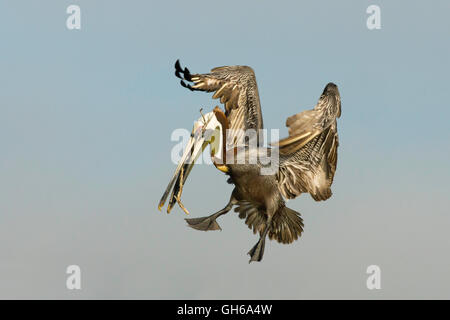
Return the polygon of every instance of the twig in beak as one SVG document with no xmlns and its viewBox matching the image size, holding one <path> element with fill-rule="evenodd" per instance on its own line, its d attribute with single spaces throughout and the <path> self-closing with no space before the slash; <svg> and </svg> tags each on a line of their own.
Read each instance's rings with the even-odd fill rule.
<svg viewBox="0 0 450 320">
<path fill-rule="evenodd" d="M 202 112 L 203 110 L 203 108 L 199 108 L 201 109 L 199 110 L 203 119 L 205 125 L 206 125 L 206 121 L 204 116 Z"/>
<path fill-rule="evenodd" d="M 176 197 L 178 194 L 180 186 L 180 180 L 181 172 L 183 171 L 183 167 L 182 166 L 177 176 L 177 178 L 175 184 L 173 188 L 170 196 L 170 200 L 167 209 L 167 213 L 169 214 L 173 208 L 174 205 L 177 199 Z"/>
<path fill-rule="evenodd" d="M 188 215 L 189 215 L 189 212 L 184 206 L 179 199 L 180 198 L 176 198 L 177 202 L 182 210 Z"/>
<path fill-rule="evenodd" d="M 185 208 L 181 201 L 181 196 L 183 188 L 184 172 L 184 167 L 182 167 L 180 175 L 180 180 L 179 189 L 176 196 L 175 197 L 177 202 L 182 210 L 188 215 L 189 215 L 189 211 Z"/>
<path fill-rule="evenodd" d="M 168 215 L 171 211 L 173 207 L 174 203 L 173 199 L 174 200 L 175 199 L 174 195 L 175 191 L 175 189 L 177 186 L 176 184 L 175 186 L 172 190 L 170 197 L 170 199 L 167 209 L 167 213 Z"/>
</svg>

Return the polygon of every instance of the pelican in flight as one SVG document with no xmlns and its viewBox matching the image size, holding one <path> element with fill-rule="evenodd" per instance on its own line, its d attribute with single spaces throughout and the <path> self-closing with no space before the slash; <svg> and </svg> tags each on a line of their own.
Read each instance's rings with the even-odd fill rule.
<svg viewBox="0 0 450 320">
<path fill-rule="evenodd" d="M 257 132 L 264 128 L 257 85 L 253 70 L 247 66 L 225 66 L 212 69 L 210 73 L 200 74 L 191 74 L 188 68 L 182 68 L 177 60 L 175 67 L 175 73 L 183 87 L 193 91 L 214 92 L 213 98 L 219 98 L 224 107 L 224 111 L 217 107 L 211 112 L 201 116 L 194 124 L 190 140 L 170 182 L 159 203 L 160 211 L 171 192 L 167 210 L 168 214 L 176 202 L 188 214 L 180 199 L 183 186 L 196 160 L 206 147 L 210 145 L 211 158 L 215 167 L 229 176 L 228 182 L 235 186 L 227 205 L 222 209 L 207 217 L 185 219 L 190 227 L 204 231 L 221 229 L 216 218 L 227 213 L 235 206 L 234 210 L 253 232 L 261 237 L 249 252 L 250 261 L 262 261 L 266 237 L 287 245 L 301 236 L 304 225 L 300 213 L 286 207 L 285 199 L 293 199 L 303 193 L 309 193 L 315 201 L 326 200 L 332 196 L 331 187 L 336 169 L 338 144 L 337 119 L 341 113 L 341 100 L 337 86 L 331 82 L 326 85 L 315 107 L 287 118 L 286 125 L 289 131 L 289 136 L 273 144 L 271 148 L 265 148 L 259 134 L 247 136 L 246 132 Z M 237 161 L 240 160 L 256 159 L 256 161 Z"/>
</svg>

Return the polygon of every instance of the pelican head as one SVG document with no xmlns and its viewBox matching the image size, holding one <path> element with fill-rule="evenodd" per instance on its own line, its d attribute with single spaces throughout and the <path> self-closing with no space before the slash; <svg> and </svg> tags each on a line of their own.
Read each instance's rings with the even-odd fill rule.
<svg viewBox="0 0 450 320">
<path fill-rule="evenodd" d="M 213 111 L 202 115 L 194 124 L 189 141 L 179 162 L 173 176 L 166 189 L 160 201 L 158 208 L 160 209 L 164 204 L 173 186 L 175 185 L 173 194 L 179 197 L 184 183 L 198 158 L 207 146 L 210 145 L 211 151 L 211 156 L 216 167 L 223 172 L 227 172 L 228 168 L 224 164 L 224 126 L 226 118 L 220 108 L 216 107 Z M 172 206 L 169 205 L 168 212 Z"/>
<path fill-rule="evenodd" d="M 214 111 L 201 116 L 194 124 L 191 134 L 191 137 L 185 150 L 188 156 L 185 160 L 194 163 L 207 146 L 210 145 L 211 151 L 211 157 L 218 159 L 220 159 L 222 155 L 223 143 L 223 130 L 221 122 L 218 119 Z M 192 151 L 188 150 L 192 149 Z M 181 161 L 183 161 L 182 157 Z"/>
</svg>

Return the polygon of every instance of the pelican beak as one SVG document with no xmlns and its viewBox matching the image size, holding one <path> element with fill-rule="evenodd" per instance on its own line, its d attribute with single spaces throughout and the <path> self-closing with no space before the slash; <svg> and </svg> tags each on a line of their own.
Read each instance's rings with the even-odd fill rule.
<svg viewBox="0 0 450 320">
<path fill-rule="evenodd" d="M 229 171 L 229 170 L 228 166 L 224 165 L 215 165 L 217 169 L 225 173 L 228 173 Z"/>
<path fill-rule="evenodd" d="M 170 181 L 159 203 L 158 208 L 160 211 L 168 197 L 169 193 L 172 192 L 167 210 L 168 214 L 171 210 L 176 200 L 182 209 L 187 213 L 188 212 L 181 203 L 180 199 L 183 186 L 197 159 L 204 149 L 208 144 L 205 139 L 200 127 L 195 132 L 193 131 L 190 139 Z"/>
</svg>

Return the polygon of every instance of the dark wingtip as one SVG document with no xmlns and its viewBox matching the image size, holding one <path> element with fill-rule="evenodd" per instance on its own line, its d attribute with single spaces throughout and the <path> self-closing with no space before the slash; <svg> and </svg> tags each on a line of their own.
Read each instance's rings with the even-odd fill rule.
<svg viewBox="0 0 450 320">
<path fill-rule="evenodd" d="M 191 86 L 190 84 L 186 84 L 183 80 L 180 80 L 180 82 L 181 86 L 182 86 L 192 91 L 194 91 L 194 90 Z"/>
<path fill-rule="evenodd" d="M 188 81 L 192 81 L 191 75 L 189 70 L 186 66 L 185 68 L 184 71 L 184 78 Z"/>
<path fill-rule="evenodd" d="M 179 59 L 178 58 L 175 64 L 175 69 L 180 72 L 182 72 L 182 70 Z"/>
<path fill-rule="evenodd" d="M 192 77 L 190 72 L 188 68 L 186 66 L 183 71 L 180 64 L 179 59 L 178 59 L 175 64 L 175 76 L 181 79 L 180 82 L 181 86 L 182 86 L 189 89 L 189 90 L 193 91 L 195 90 L 190 84 L 186 84 L 183 80 L 190 81 L 192 81 Z"/>
<path fill-rule="evenodd" d="M 338 88 L 336 84 L 332 82 L 329 82 L 325 87 L 323 91 L 323 94 L 330 93 L 334 93 L 338 92 Z"/>
</svg>

